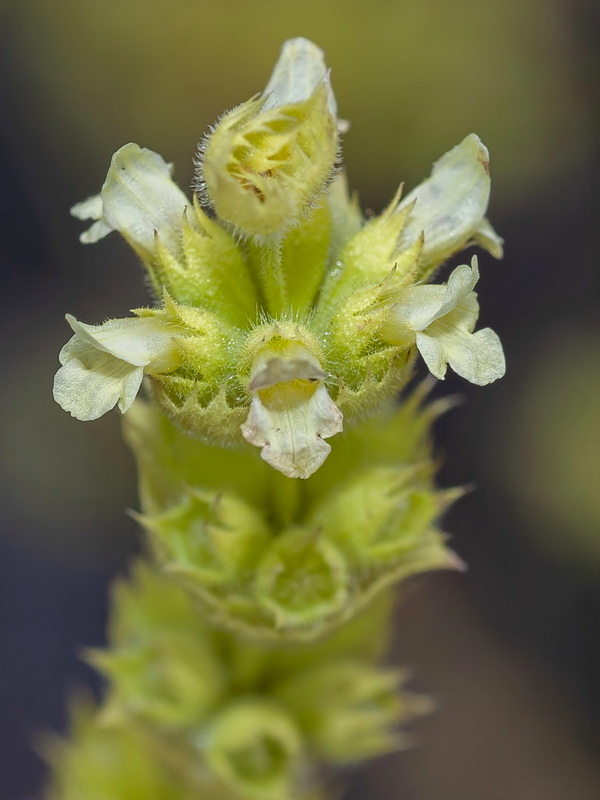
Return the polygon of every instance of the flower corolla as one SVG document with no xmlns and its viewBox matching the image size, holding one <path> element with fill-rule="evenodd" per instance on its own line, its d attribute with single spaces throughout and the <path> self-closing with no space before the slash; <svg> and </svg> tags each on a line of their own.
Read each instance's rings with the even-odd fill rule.
<svg viewBox="0 0 600 800">
<path fill-rule="evenodd" d="M 439 379 L 444 379 L 448 364 L 457 374 L 475 384 L 486 385 L 503 376 L 505 372 L 505 359 L 499 338 L 491 329 L 487 328 L 474 332 L 479 313 L 479 306 L 474 288 L 479 278 L 477 260 L 474 256 L 471 265 L 462 265 L 453 270 L 446 285 L 417 285 L 400 289 L 395 293 L 392 311 L 382 331 L 382 337 L 393 345 L 408 346 L 415 344 L 432 374 Z"/>
<path fill-rule="evenodd" d="M 59 355 L 61 366 L 54 378 L 54 398 L 62 408 L 78 419 L 84 421 L 97 419 L 118 404 L 122 414 L 129 409 L 138 393 L 145 373 L 160 373 L 172 371 L 179 365 L 178 352 L 173 340 L 174 328 L 160 320 L 151 318 L 114 319 L 96 327 L 80 322 L 70 315 L 65 318 L 75 334 L 62 349 Z"/>
<path fill-rule="evenodd" d="M 261 458 L 288 477 L 295 478 L 307 478 L 319 468 L 331 451 L 331 446 L 324 440 L 342 431 L 342 413 L 332 400 L 323 381 L 327 376 L 318 363 L 307 350 L 298 344 L 281 357 L 260 357 L 255 366 L 249 389 L 253 398 L 247 419 L 241 427 L 241 433 L 248 442 L 261 448 Z"/>
</svg>

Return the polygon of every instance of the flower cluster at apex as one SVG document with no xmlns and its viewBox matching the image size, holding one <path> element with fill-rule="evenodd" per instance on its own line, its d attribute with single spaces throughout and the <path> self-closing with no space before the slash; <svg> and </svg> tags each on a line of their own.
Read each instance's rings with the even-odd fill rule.
<svg viewBox="0 0 600 800">
<path fill-rule="evenodd" d="M 117 404 L 124 414 L 132 404 L 145 375 L 162 410 L 187 432 L 215 444 L 250 443 L 261 448 L 262 458 L 289 478 L 307 478 L 320 467 L 332 448 L 326 440 L 390 399 L 407 380 L 418 351 L 434 376 L 443 380 L 448 365 L 465 379 L 482 386 L 504 375 L 504 356 L 498 336 L 487 328 L 475 332 L 479 308 L 474 288 L 479 276 L 476 258 L 454 270 L 445 284 L 428 282 L 446 258 L 475 242 L 500 259 L 503 243 L 486 218 L 490 187 L 488 151 L 473 133 L 435 163 L 429 178 L 402 199 L 400 190 L 382 214 L 365 221 L 339 167 L 339 133 L 346 125 L 336 118 L 336 105 L 322 51 L 306 39 L 288 40 L 264 92 L 224 115 L 200 144 L 195 197 L 190 201 L 171 178 L 171 166 L 153 151 L 128 143 L 114 154 L 101 193 L 73 207 L 74 216 L 94 221 L 80 239 L 91 244 L 116 229 L 141 257 L 155 296 L 154 306 L 133 310 L 134 317 L 91 326 L 66 317 L 75 334 L 62 350 L 53 392 L 58 403 L 79 420 L 96 419 Z"/>
</svg>

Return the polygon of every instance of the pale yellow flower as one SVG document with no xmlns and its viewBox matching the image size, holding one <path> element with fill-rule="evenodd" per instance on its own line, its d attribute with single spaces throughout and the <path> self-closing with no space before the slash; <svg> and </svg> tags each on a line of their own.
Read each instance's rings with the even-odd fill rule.
<svg viewBox="0 0 600 800">
<path fill-rule="evenodd" d="M 73 206 L 71 213 L 78 218 L 95 220 L 90 228 L 80 235 L 82 243 L 94 243 L 116 229 L 144 260 L 154 257 L 156 252 L 156 237 L 164 248 L 176 258 L 181 254 L 181 236 L 184 212 L 190 202 L 171 177 L 172 167 L 157 153 L 132 143 L 123 146 L 114 154 L 100 194 L 91 197 Z"/>
<path fill-rule="evenodd" d="M 329 396 L 324 381 L 326 374 L 314 357 L 301 345 L 295 344 L 281 357 L 263 356 L 256 361 L 249 388 L 252 396 L 251 407 L 246 421 L 241 427 L 241 433 L 248 442 L 261 448 L 261 458 L 289 478 L 308 478 L 321 466 L 331 451 L 330 445 L 324 440 L 342 431 L 342 413 Z"/>
<path fill-rule="evenodd" d="M 485 385 L 503 376 L 505 372 L 505 361 L 501 343 L 497 335 L 489 327 L 473 333 L 479 314 L 479 307 L 476 294 L 473 290 L 479 276 L 477 260 L 474 256 L 471 266 L 463 265 L 456 268 L 445 285 L 419 285 L 403 288 L 395 292 L 392 313 L 382 330 L 382 338 L 395 345 L 416 346 L 432 374 L 439 379 L 444 379 L 448 364 L 456 373 L 475 384 Z"/>
<path fill-rule="evenodd" d="M 430 177 L 409 193 L 398 205 L 399 211 L 414 204 L 400 237 L 399 251 L 409 247 L 423 232 L 424 242 L 419 264 L 421 273 L 426 273 L 463 248 L 473 239 L 497 258 L 502 258 L 502 240 L 495 232 L 485 216 L 489 201 L 490 185 L 489 152 L 476 134 L 470 134 L 463 141 L 446 153 L 434 164 Z"/>
<path fill-rule="evenodd" d="M 179 356 L 173 339 L 175 328 L 156 318 L 113 319 L 97 327 L 78 322 L 72 315 L 67 315 L 67 320 L 75 334 L 60 351 L 59 358 L 62 365 L 54 378 L 54 398 L 62 408 L 78 419 L 84 421 L 97 419 L 117 405 L 123 414 L 129 409 L 138 393 L 145 373 L 161 373 L 171 371 L 179 366 Z"/>
</svg>

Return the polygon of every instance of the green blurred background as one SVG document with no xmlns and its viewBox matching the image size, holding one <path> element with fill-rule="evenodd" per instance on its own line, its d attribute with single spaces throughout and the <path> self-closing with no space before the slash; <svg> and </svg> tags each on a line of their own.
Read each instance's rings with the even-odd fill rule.
<svg viewBox="0 0 600 800">
<path fill-rule="evenodd" d="M 41 730 L 64 726 L 64 698 L 69 688 L 82 683 L 98 687 L 94 676 L 76 657 L 81 646 L 102 642 L 108 583 L 138 548 L 138 532 L 123 508 L 136 506 L 134 463 L 121 440 L 117 413 L 85 427 L 64 414 L 50 398 L 59 349 L 69 336 L 64 312 L 91 323 L 146 303 L 143 277 L 134 257 L 116 236 L 85 249 L 77 240 L 81 225 L 68 217 L 69 206 L 100 189 L 112 152 L 128 140 L 152 148 L 174 163 L 179 184 L 189 186 L 196 141 L 221 112 L 263 88 L 284 39 L 306 35 L 326 50 L 341 116 L 353 123 L 343 142 L 347 171 L 364 207 L 380 211 L 402 179 L 409 188 L 427 175 L 433 161 L 473 130 L 491 150 L 493 182 L 490 218 L 507 243 L 503 263 L 481 255 L 482 325 L 494 327 L 506 345 L 508 372 L 503 382 L 480 390 L 452 377 L 435 392 L 459 392 L 465 402 L 438 424 L 443 484 L 475 483 L 478 488 L 447 515 L 455 549 L 471 566 L 466 576 L 435 575 L 409 584 L 399 608 L 393 659 L 415 669 L 414 687 L 437 696 L 439 709 L 417 730 L 420 746 L 347 776 L 349 800 L 592 800 L 598 785 L 590 750 L 597 717 L 592 710 L 600 554 L 598 471 L 598 334 L 591 208 L 595 9 L 584 0 L 298 0 L 293 3 L 271 0 L 0 0 L 0 242 L 2 261 L 0 624 L 0 799 L 39 798 L 44 768 L 34 749 Z"/>
</svg>

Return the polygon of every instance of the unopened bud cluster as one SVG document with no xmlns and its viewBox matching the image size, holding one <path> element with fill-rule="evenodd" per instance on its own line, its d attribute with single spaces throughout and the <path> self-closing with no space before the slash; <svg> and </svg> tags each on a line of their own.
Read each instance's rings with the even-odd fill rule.
<svg viewBox="0 0 600 800">
<path fill-rule="evenodd" d="M 448 368 L 480 386 L 502 377 L 505 366 L 500 340 L 490 328 L 478 329 L 477 257 L 437 277 L 447 258 L 476 243 L 499 259 L 503 243 L 486 218 L 490 190 L 489 153 L 476 135 L 470 134 L 435 163 L 430 176 L 403 198 L 400 190 L 381 214 L 366 219 L 349 191 L 340 161 L 340 134 L 349 127 L 339 117 L 323 52 L 305 38 L 288 41 L 263 92 L 223 115 L 199 144 L 193 197 L 188 197 L 171 178 L 172 167 L 153 151 L 128 143 L 114 154 L 101 193 L 73 207 L 73 215 L 93 222 L 80 238 L 90 244 L 117 230 L 141 259 L 154 296 L 151 305 L 95 326 L 67 316 L 73 335 L 61 351 L 53 394 L 60 405 L 80 420 L 94 420 L 118 405 L 139 468 L 142 523 L 152 565 L 137 568 L 133 582 L 116 590 L 109 649 L 89 656 L 110 683 L 107 699 L 99 711 L 76 710 L 73 745 L 55 745 L 52 757 L 57 766 L 53 798 L 76 800 L 92 793 L 120 800 L 148 797 L 218 800 L 324 800 L 321 781 L 329 765 L 351 762 L 386 752 L 407 742 L 396 726 L 428 705 L 401 690 L 403 674 L 377 665 L 387 633 L 389 587 L 415 573 L 463 566 L 445 544 L 440 517 L 459 491 L 436 491 L 429 428 L 442 406 L 425 402 L 426 384 L 393 403 L 421 357 L 432 375 L 443 380 Z"/>
<path fill-rule="evenodd" d="M 138 517 L 148 533 L 154 556 L 163 569 L 197 599 L 204 617 L 253 639 L 268 641 L 312 640 L 341 625 L 392 583 L 416 573 L 434 569 L 460 568 L 460 562 L 446 546 L 437 522 L 455 493 L 435 491 L 432 483 L 433 469 L 426 435 L 436 407 L 421 406 L 418 394 L 400 410 L 388 409 L 385 415 L 347 431 L 321 471 L 305 484 L 283 478 L 250 451 L 240 453 L 204 445 L 182 433 L 152 405 L 138 402 L 126 418 L 125 435 L 137 458 L 145 513 Z"/>
<path fill-rule="evenodd" d="M 50 798 L 73 800 L 90 797 L 114 800 L 240 800 L 324 799 L 318 788 L 323 776 L 318 760 L 338 766 L 385 753 L 406 744 L 396 726 L 431 710 L 431 702 L 402 688 L 407 676 L 401 670 L 378 667 L 371 663 L 385 629 L 388 601 L 378 604 L 366 620 L 358 618 L 328 642 L 304 647 L 300 658 L 290 649 L 258 647 L 205 624 L 188 596 L 174 583 L 145 564 L 137 564 L 130 582 L 117 583 L 113 597 L 114 608 L 109 633 L 110 649 L 88 651 L 88 658 L 108 679 L 111 687 L 100 713 L 84 707 L 76 708 L 73 743 L 49 740 L 45 747 L 57 767 L 50 791 Z"/>
</svg>

